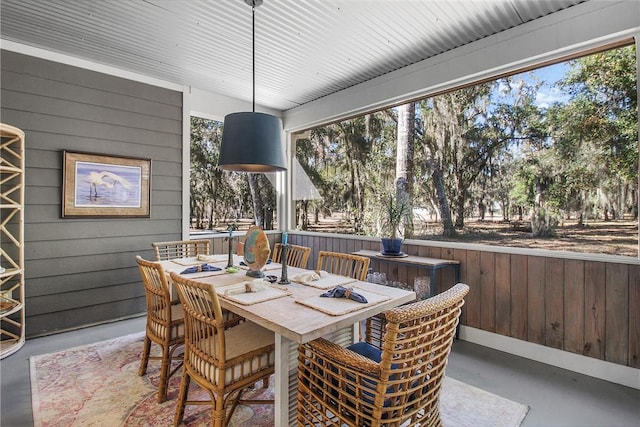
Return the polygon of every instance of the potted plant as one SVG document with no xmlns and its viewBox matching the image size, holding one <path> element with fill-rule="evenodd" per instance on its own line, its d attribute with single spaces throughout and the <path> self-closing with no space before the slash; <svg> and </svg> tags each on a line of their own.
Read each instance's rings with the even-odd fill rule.
<svg viewBox="0 0 640 427">
<path fill-rule="evenodd" d="M 384 206 L 381 210 L 380 227 L 381 231 L 382 255 L 399 255 L 403 253 L 400 251 L 403 240 L 403 237 L 400 228 L 403 220 L 409 215 L 408 206 L 405 202 L 397 200 L 394 196 L 388 196 L 384 201 Z"/>
</svg>

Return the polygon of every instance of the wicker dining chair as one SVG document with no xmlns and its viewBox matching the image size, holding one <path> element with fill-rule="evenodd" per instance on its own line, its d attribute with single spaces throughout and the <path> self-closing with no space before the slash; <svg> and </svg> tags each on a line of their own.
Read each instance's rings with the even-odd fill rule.
<svg viewBox="0 0 640 427">
<path fill-rule="evenodd" d="M 287 251 L 287 265 L 289 266 L 306 269 L 311 250 L 310 247 L 289 244 Z M 282 262 L 282 243 L 275 243 L 272 254 L 272 258 L 273 262 L 280 263 Z"/>
<path fill-rule="evenodd" d="M 322 338 L 298 346 L 298 370 L 297 420 L 299 426 L 315 425 L 380 426 L 442 426 L 439 411 L 440 390 L 460 313 L 469 286 L 460 283 L 448 290 L 431 298 L 392 309 L 385 312 L 386 323 L 384 327 L 381 346 L 364 341 L 345 348 Z"/>
<path fill-rule="evenodd" d="M 317 267 L 316 270 L 320 271 L 324 270 L 330 273 L 350 277 L 362 281 L 366 280 L 366 276 L 370 263 L 370 259 L 367 257 L 351 254 L 325 251 L 320 251 L 318 255 Z"/>
<path fill-rule="evenodd" d="M 182 258 L 194 257 L 198 255 L 210 255 L 211 240 L 207 239 L 197 239 L 195 240 L 169 241 L 163 242 L 156 242 L 152 243 L 156 258 L 157 261 Z"/>
<path fill-rule="evenodd" d="M 146 373 L 149 360 L 161 360 L 161 370 L 159 382 L 157 399 L 159 403 L 164 402 L 167 397 L 168 383 L 169 379 L 182 365 L 182 355 L 174 356 L 174 352 L 183 344 L 185 339 L 184 330 L 184 317 L 182 308 L 179 301 L 171 301 L 170 292 L 166 274 L 162 266 L 159 263 L 148 261 L 137 255 L 136 259 L 141 275 L 145 291 L 146 303 L 146 324 L 143 351 L 138 374 L 143 377 Z M 159 345 L 161 349 L 161 356 L 150 356 L 151 343 Z M 175 367 L 171 369 L 173 360 L 178 361 Z"/>
<path fill-rule="evenodd" d="M 173 259 L 194 257 L 198 255 L 210 255 L 211 240 L 206 239 L 198 239 L 194 240 L 173 241 L 161 242 L 156 242 L 152 243 L 155 253 L 157 261 L 160 261 Z M 225 317 L 227 326 L 232 326 L 245 320 L 240 316 L 227 310 L 223 310 L 223 316 Z"/>
<path fill-rule="evenodd" d="M 172 272 L 171 277 L 178 290 L 185 314 L 186 335 L 184 361 L 180 388 L 174 421 L 174 426 L 178 426 L 183 419 L 186 405 L 212 404 L 212 425 L 216 427 L 226 426 L 238 404 L 258 404 L 273 403 L 273 400 L 242 400 L 242 390 L 262 380 L 266 387 L 270 375 L 274 373 L 275 357 L 275 333 L 247 320 L 231 328 L 226 328 L 217 294 L 212 286 L 188 279 Z M 191 379 L 208 393 L 210 400 L 187 401 Z"/>
</svg>

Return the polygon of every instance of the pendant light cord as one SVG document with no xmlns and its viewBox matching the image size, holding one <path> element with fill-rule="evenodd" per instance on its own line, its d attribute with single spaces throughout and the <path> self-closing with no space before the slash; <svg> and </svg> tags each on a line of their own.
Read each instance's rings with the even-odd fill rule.
<svg viewBox="0 0 640 427">
<path fill-rule="evenodd" d="M 253 62 L 252 66 L 253 66 L 252 74 L 253 88 L 252 107 L 252 111 L 255 112 L 255 6 L 253 6 L 252 9 L 252 39 L 253 37 L 252 44 L 252 56 Z"/>
</svg>

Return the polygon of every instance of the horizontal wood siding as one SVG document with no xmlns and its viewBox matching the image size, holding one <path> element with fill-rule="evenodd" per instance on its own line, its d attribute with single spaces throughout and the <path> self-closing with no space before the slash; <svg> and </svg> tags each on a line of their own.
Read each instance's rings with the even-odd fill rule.
<svg viewBox="0 0 640 427">
<path fill-rule="evenodd" d="M 144 293 L 135 261 L 135 255 L 152 258 L 151 242 L 181 238 L 182 172 L 182 93 L 12 52 L 1 51 L 1 121 L 23 129 L 26 135 L 25 269 L 26 288 L 26 337 L 103 322 L 144 313 Z M 92 152 L 152 159 L 151 218 L 121 219 L 61 219 L 62 150 Z"/>
<path fill-rule="evenodd" d="M 488 249 L 454 249 L 437 246 L 437 241 L 424 244 L 404 244 L 403 249 L 407 254 L 457 260 L 461 262 L 460 281 L 470 285 L 470 291 L 466 298 L 461 319 L 462 324 L 522 340 L 627 366 L 640 368 L 640 267 L 636 262 L 624 263 L 624 261 L 608 262 L 537 255 L 512 254 Z M 379 250 L 378 239 L 332 235 L 298 234 L 290 232 L 289 243 L 312 247 L 310 266 L 316 264 L 318 250 L 350 252 L 362 249 Z M 386 273 L 388 280 L 412 284 L 416 275 L 426 276 L 427 272 L 408 266 L 383 262 L 372 262 L 372 269 Z M 435 287 L 441 291 L 453 285 L 453 276 L 445 271 L 438 272 Z"/>
</svg>

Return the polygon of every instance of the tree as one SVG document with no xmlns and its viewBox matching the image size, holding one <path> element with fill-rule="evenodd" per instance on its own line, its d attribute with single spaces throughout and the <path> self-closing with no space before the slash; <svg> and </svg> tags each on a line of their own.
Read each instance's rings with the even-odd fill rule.
<svg viewBox="0 0 640 427">
<path fill-rule="evenodd" d="M 310 138 L 310 131 L 303 136 L 296 137 L 295 152 L 296 160 L 317 190 L 325 187 L 325 183 L 321 174 L 316 166 L 319 164 L 319 149 L 318 151 L 316 145 Z M 310 206 L 314 208 L 314 222 L 316 225 L 319 221 L 320 208 L 323 206 L 315 201 L 305 200 L 296 200 L 296 214 L 297 220 L 296 222 L 298 229 L 307 230 L 309 225 L 309 210 Z"/>
<path fill-rule="evenodd" d="M 273 213 L 275 209 L 275 195 L 271 184 L 265 174 L 259 173 L 247 173 L 247 179 L 253 204 L 253 212 L 255 224 L 266 230 L 273 229 Z"/>
<path fill-rule="evenodd" d="M 447 236 L 455 235 L 455 228 L 462 228 L 464 224 L 466 202 L 470 197 L 469 190 L 495 152 L 503 147 L 511 137 L 508 131 L 500 127 L 498 120 L 490 120 L 488 107 L 492 84 L 487 83 L 436 96 L 419 104 L 423 127 L 418 133 L 421 137 L 421 143 L 425 150 L 425 162 L 430 172 L 437 195 L 438 204 L 443 226 L 443 234 Z M 452 219 L 451 201 L 452 199 L 456 218 L 455 225 Z"/>
<path fill-rule="evenodd" d="M 591 188 L 604 196 L 600 198 L 604 218 L 608 220 L 610 212 L 612 217 L 619 218 L 626 212 L 631 212 L 637 217 L 638 148 L 636 58 L 635 46 L 631 45 L 583 57 L 571 62 L 571 69 L 560 83 L 561 87 L 573 95 L 571 99 L 566 105 L 556 107 L 553 117 L 554 133 L 559 142 L 569 147 L 560 154 L 571 155 L 577 147 L 588 150 L 591 155 L 590 164 L 600 164 L 597 188 Z M 565 122 L 566 117 L 572 117 L 576 120 Z"/>
<path fill-rule="evenodd" d="M 194 227 L 199 228 L 213 228 L 217 203 L 222 199 L 218 197 L 224 190 L 225 184 L 222 171 L 217 168 L 219 154 L 218 150 L 222 131 L 221 123 L 197 117 L 191 117 L 190 170 L 190 217 L 195 220 Z"/>
<path fill-rule="evenodd" d="M 380 120 L 377 114 L 372 114 L 311 130 L 311 140 L 318 144 L 319 156 L 318 167 L 321 171 L 323 188 L 319 188 L 326 206 L 346 213 L 347 219 L 351 224 L 355 233 L 362 234 L 366 231 L 364 218 L 367 211 L 366 197 L 369 188 L 371 176 L 368 172 L 374 142 L 378 140 L 381 130 Z M 301 161 L 302 165 L 309 161 Z"/>
<path fill-rule="evenodd" d="M 201 229 L 213 229 L 222 221 L 227 223 L 242 218 L 249 218 L 253 217 L 257 224 L 268 227 L 271 221 L 265 214 L 272 213 L 275 208 L 275 195 L 272 187 L 263 174 L 250 174 L 224 171 L 217 168 L 223 123 L 198 117 L 191 117 L 190 214 L 195 227 Z"/>
<path fill-rule="evenodd" d="M 396 176 L 395 180 L 396 194 L 396 198 L 401 205 L 405 208 L 407 212 L 412 212 L 413 208 L 412 202 L 413 196 L 414 168 L 413 158 L 415 131 L 415 114 L 416 108 L 415 103 L 408 103 L 398 107 L 396 158 Z M 404 234 L 405 239 L 413 237 L 414 232 L 413 219 L 413 215 L 403 215 L 401 218 L 403 222 Z"/>
</svg>

